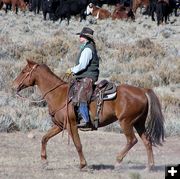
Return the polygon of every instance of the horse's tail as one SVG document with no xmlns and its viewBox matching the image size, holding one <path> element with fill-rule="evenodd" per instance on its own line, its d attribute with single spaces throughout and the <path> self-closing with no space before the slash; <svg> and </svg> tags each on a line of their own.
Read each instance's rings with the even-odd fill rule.
<svg viewBox="0 0 180 179">
<path fill-rule="evenodd" d="M 148 99 L 148 106 L 149 106 L 147 119 L 146 122 L 146 135 L 151 138 L 150 139 L 153 145 L 162 145 L 162 143 L 164 140 L 165 133 L 164 130 L 164 118 L 162 112 L 160 103 L 158 98 L 154 92 L 154 91 L 150 89 L 146 94 L 146 95 Z"/>
</svg>

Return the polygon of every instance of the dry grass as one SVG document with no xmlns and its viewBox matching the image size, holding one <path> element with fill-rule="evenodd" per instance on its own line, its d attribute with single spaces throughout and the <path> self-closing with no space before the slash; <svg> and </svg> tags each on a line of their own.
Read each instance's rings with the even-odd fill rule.
<svg viewBox="0 0 180 179">
<path fill-rule="evenodd" d="M 1 131 L 8 130 L 10 121 L 19 129 L 24 131 L 36 128 L 40 130 L 46 130 L 52 125 L 49 123 L 50 119 L 47 110 L 47 106 L 31 104 L 30 102 L 20 100 L 11 95 L 11 83 L 26 63 L 26 59 L 33 59 L 37 62 L 46 63 L 57 75 L 62 76 L 66 69 L 74 65 L 79 49 L 78 39 L 75 37 L 75 33 L 80 31 L 84 25 L 92 27 L 95 31 L 95 38 L 99 56 L 101 60 L 100 63 L 100 79 L 106 78 L 118 84 L 125 83 L 141 87 L 154 88 L 162 89 L 156 92 L 161 100 L 164 114 L 169 121 L 173 120 L 166 125 L 174 127 L 174 121 L 178 121 L 177 126 L 179 126 L 178 116 L 179 116 L 179 98 L 178 92 L 180 81 L 180 59 L 178 53 L 179 42 L 177 37 L 178 34 L 176 26 L 170 26 L 173 30 L 162 28 L 157 39 L 150 38 L 154 35 L 154 30 L 157 30 L 155 25 L 150 21 L 143 21 L 139 19 L 134 23 L 130 22 L 105 20 L 94 23 L 90 20 L 80 24 L 76 19 L 72 19 L 69 26 L 64 23 L 60 24 L 47 21 L 45 22 L 39 17 L 35 17 L 29 14 L 25 17 L 19 16 L 15 17 L 13 14 L 4 15 L 0 11 L 0 24 L 3 27 L 0 31 L 0 90 L 1 94 L 0 105 L 0 117 Z M 30 89 L 21 93 L 25 96 L 39 98 L 40 95 L 36 96 L 37 90 Z M 116 125 L 112 126 L 106 131 L 117 131 Z M 170 37 L 164 39 L 163 32 L 169 33 Z M 175 127 L 176 134 L 180 132 L 180 127 Z M 174 92 L 166 90 L 172 88 Z M 171 131 L 170 127 L 166 128 Z M 5 23 L 8 19 L 8 24 Z M 10 33 L 12 31 L 17 33 Z M 176 39 L 178 40 L 173 43 Z"/>
<path fill-rule="evenodd" d="M 133 172 L 129 173 L 129 175 L 130 179 L 141 179 L 141 175 L 137 172 Z"/>
</svg>

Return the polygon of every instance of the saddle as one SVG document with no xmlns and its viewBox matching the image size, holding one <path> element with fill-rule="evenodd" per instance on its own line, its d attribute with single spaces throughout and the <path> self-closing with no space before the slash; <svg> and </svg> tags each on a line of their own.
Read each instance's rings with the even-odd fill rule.
<svg viewBox="0 0 180 179">
<path fill-rule="evenodd" d="M 116 97 L 116 85 L 114 83 L 110 82 L 107 81 L 107 80 L 103 80 L 101 81 L 93 87 L 95 88 L 93 94 L 91 98 L 91 101 L 93 101 L 100 98 L 102 100 L 108 100 L 112 99 Z"/>
<path fill-rule="evenodd" d="M 93 88 L 94 88 L 93 93 L 91 97 L 90 101 L 96 101 L 96 106 L 97 106 L 96 110 L 96 114 L 95 119 L 91 120 L 92 124 L 92 130 L 97 130 L 99 123 L 99 114 L 101 110 L 103 105 L 103 101 L 110 100 L 114 99 L 115 98 L 117 93 L 116 90 L 116 85 L 113 83 L 106 80 L 102 80 L 97 84 L 95 84 Z M 73 83 L 71 87 L 70 86 L 69 97 L 69 101 L 73 100 Z M 77 109 L 75 105 L 75 112 L 78 117 L 78 107 Z"/>
</svg>

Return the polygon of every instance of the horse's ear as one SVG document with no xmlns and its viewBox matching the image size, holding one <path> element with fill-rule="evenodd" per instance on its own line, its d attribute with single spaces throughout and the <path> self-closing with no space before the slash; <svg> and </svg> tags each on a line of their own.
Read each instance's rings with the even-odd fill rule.
<svg viewBox="0 0 180 179">
<path fill-rule="evenodd" d="M 37 63 L 31 60 L 27 59 L 28 66 L 31 67 L 35 65 L 36 63 L 37 65 Z"/>
</svg>

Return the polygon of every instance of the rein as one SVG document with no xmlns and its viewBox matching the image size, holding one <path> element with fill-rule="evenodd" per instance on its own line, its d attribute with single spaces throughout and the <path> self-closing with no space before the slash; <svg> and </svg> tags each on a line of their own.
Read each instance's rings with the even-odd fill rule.
<svg viewBox="0 0 180 179">
<path fill-rule="evenodd" d="M 26 73 L 25 77 L 22 79 L 19 85 L 20 88 L 22 86 L 25 79 L 29 76 L 29 82 L 30 80 L 32 72 L 36 69 L 35 68 L 39 67 L 38 66 L 38 64 L 35 64 L 30 71 Z"/>
<path fill-rule="evenodd" d="M 30 98 L 26 97 L 24 97 L 17 92 L 16 95 L 22 99 L 25 99 L 30 101 L 31 102 L 39 103 L 45 101 L 45 99 L 44 99 L 46 95 L 60 86 L 66 83 L 61 83 L 63 84 L 57 84 L 57 85 L 46 92 L 44 94 L 42 98 L 43 99 L 37 100 L 31 100 Z"/>
<path fill-rule="evenodd" d="M 27 97 L 24 97 L 17 92 L 16 94 L 19 98 L 29 100 L 30 102 L 39 103 L 45 101 L 45 99 L 37 100 L 32 100 Z"/>
<path fill-rule="evenodd" d="M 63 132 L 64 134 L 64 130 L 67 126 L 68 129 L 67 125 L 69 124 L 69 128 L 68 132 L 71 137 L 72 135 L 71 127 L 70 125 L 68 113 L 68 96 L 67 99 L 65 103 L 65 104 L 58 108 L 52 111 L 49 111 L 49 114 L 53 117 L 55 116 L 56 112 L 59 112 L 57 111 L 61 110 L 66 107 L 66 111 L 67 115 L 66 119 L 64 121 L 63 128 Z M 58 87 L 63 85 L 67 83 L 64 82 L 62 83 L 58 83 L 53 87 L 44 93 L 42 99 L 40 100 L 32 100 L 26 97 L 21 96 L 17 91 L 16 95 L 19 97 L 23 99 L 27 99 L 32 102 L 41 102 L 46 100 L 44 99 L 49 93 L 58 88 Z M 39 65 L 37 64 L 35 64 L 29 72 L 27 72 L 25 76 L 20 83 L 19 87 L 21 87 L 22 86 L 25 79 L 29 77 L 29 81 L 30 81 L 32 73 Z M 63 79 L 67 76 L 66 73 L 63 77 Z M 68 139 L 68 144 L 69 142 L 69 137 Z M 68 74 L 68 78 L 70 77 Z M 68 91 L 69 93 L 69 88 Z"/>
<path fill-rule="evenodd" d="M 44 99 L 46 95 L 60 86 L 66 83 L 59 83 L 55 85 L 56 86 L 51 88 L 51 89 L 44 93 L 44 94 L 42 98 L 43 99 L 37 100 L 32 100 L 27 97 L 23 97 L 23 96 L 19 94 L 19 92 L 16 93 L 16 95 L 22 99 L 26 99 L 30 101 L 31 102 L 36 102 L 37 103 L 45 101 L 45 99 Z M 27 72 L 25 76 L 22 80 L 19 85 L 21 87 L 23 84 L 24 80 L 28 77 L 29 77 L 29 81 L 30 81 L 32 73 L 39 65 L 37 64 L 35 64 L 29 72 Z"/>
<path fill-rule="evenodd" d="M 60 86 L 66 83 L 61 83 L 57 84 L 57 85 L 46 92 L 44 94 L 42 98 L 44 99 L 46 95 Z"/>
<path fill-rule="evenodd" d="M 35 64 L 29 72 L 27 72 L 25 76 L 21 81 L 19 85 L 20 88 L 23 84 L 24 80 L 28 77 L 29 77 L 29 82 L 33 71 L 40 65 L 36 64 Z M 44 99 L 38 100 L 39 101 L 35 100 L 32 100 L 26 97 L 23 97 L 23 96 L 18 93 L 20 92 L 16 92 L 16 95 L 22 99 L 27 99 L 32 102 L 40 102 L 44 101 Z"/>
</svg>

